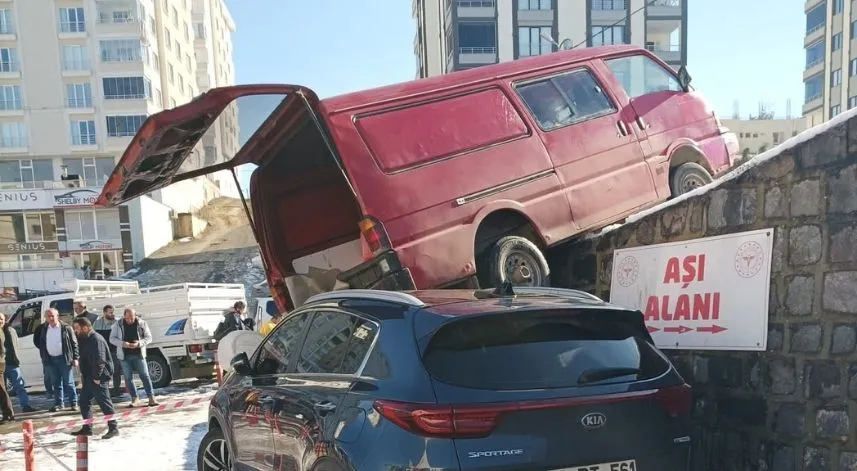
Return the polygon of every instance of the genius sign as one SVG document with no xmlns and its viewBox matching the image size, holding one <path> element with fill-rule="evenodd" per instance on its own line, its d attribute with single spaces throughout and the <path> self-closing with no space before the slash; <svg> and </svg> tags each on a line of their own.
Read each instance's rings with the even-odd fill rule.
<svg viewBox="0 0 857 471">
<path fill-rule="evenodd" d="M 762 350 L 766 349 L 771 257 L 774 229 L 766 229 L 679 242 L 623 249 L 614 251 L 610 301 L 615 304 L 641 311 L 648 329 L 658 347 L 668 349 L 737 350 Z"/>
</svg>

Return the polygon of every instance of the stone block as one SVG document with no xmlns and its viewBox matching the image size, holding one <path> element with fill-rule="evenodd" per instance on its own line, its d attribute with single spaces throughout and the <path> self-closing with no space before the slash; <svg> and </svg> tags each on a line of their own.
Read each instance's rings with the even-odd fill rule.
<svg viewBox="0 0 857 471">
<path fill-rule="evenodd" d="M 705 221 L 707 220 L 708 202 L 708 195 L 702 195 L 691 200 L 689 204 L 689 224 L 688 222 L 689 231 L 693 233 L 702 233 L 705 229 Z"/>
<path fill-rule="evenodd" d="M 787 314 L 794 316 L 807 316 L 812 314 L 814 294 L 814 276 L 795 276 L 787 279 L 787 286 L 785 304 Z"/>
<path fill-rule="evenodd" d="M 742 386 L 744 378 L 742 360 L 738 358 L 719 356 L 710 356 L 708 364 L 709 384 L 726 388 L 738 388 Z"/>
<path fill-rule="evenodd" d="M 648 245 L 654 243 L 655 237 L 655 230 L 656 218 L 649 216 L 640 221 L 637 225 L 635 234 L 637 242 L 641 245 Z"/>
<path fill-rule="evenodd" d="M 693 377 L 695 382 L 700 384 L 704 384 L 708 383 L 709 377 L 708 358 L 699 356 L 698 355 L 693 357 L 692 365 L 693 371 Z"/>
<path fill-rule="evenodd" d="M 772 251 L 772 262 L 771 269 L 773 273 L 778 273 L 782 270 L 786 257 L 787 247 L 787 243 L 789 235 L 787 229 L 783 227 L 776 227 L 774 233 L 774 241 Z"/>
<path fill-rule="evenodd" d="M 848 411 L 844 409 L 819 409 L 816 413 L 816 437 L 827 438 L 847 442 L 850 428 L 850 420 Z"/>
<path fill-rule="evenodd" d="M 834 361 L 816 361 L 814 362 L 808 362 L 805 367 L 805 379 L 804 383 L 805 395 L 806 399 L 826 399 L 839 397 L 841 393 L 841 375 L 839 366 Z"/>
<path fill-rule="evenodd" d="M 789 241 L 789 260 L 792 265 L 805 265 L 817 263 L 821 259 L 822 249 L 822 236 L 821 227 L 814 225 L 806 225 L 793 228 L 790 232 Z"/>
<path fill-rule="evenodd" d="M 849 213 L 857 210 L 857 165 L 851 165 L 840 170 L 828 178 L 827 203 L 827 213 Z"/>
<path fill-rule="evenodd" d="M 805 414 L 806 412 L 805 405 L 801 403 L 784 403 L 779 406 L 774 416 L 773 425 L 773 431 L 781 436 L 791 438 L 802 438 L 805 432 Z"/>
<path fill-rule="evenodd" d="M 830 232 L 829 261 L 835 263 L 857 261 L 857 226 L 850 224 L 844 225 L 830 223 L 829 228 Z"/>
<path fill-rule="evenodd" d="M 822 203 L 821 198 L 821 190 L 820 181 L 816 179 L 809 179 L 794 183 L 792 188 L 790 198 L 790 215 L 793 217 L 812 216 L 820 214 L 822 211 L 820 207 Z"/>
<path fill-rule="evenodd" d="M 830 353 L 836 355 L 853 353 L 857 344 L 857 328 L 852 324 L 839 324 L 834 327 L 831 342 Z"/>
<path fill-rule="evenodd" d="M 733 227 L 751 224 L 756 221 L 757 205 L 757 194 L 755 188 L 741 188 L 739 189 L 719 189 L 711 192 L 709 208 L 709 227 L 717 229 L 728 227 Z"/>
<path fill-rule="evenodd" d="M 842 271 L 838 272 L 825 273 L 824 278 L 822 300 L 822 305 L 825 310 L 842 313 L 857 313 L 857 276 L 857 271 Z"/>
<path fill-rule="evenodd" d="M 682 204 L 668 208 L 660 213 L 661 236 L 666 239 L 680 235 L 684 233 L 686 229 L 689 209 L 689 205 L 685 204 Z"/>
<path fill-rule="evenodd" d="M 771 462 L 771 471 L 795 471 L 795 452 L 793 447 L 786 445 L 775 445 L 773 450 Z"/>
<path fill-rule="evenodd" d="M 735 420 L 746 426 L 765 426 L 767 419 L 767 401 L 762 397 L 753 396 L 755 397 L 723 397 L 718 402 L 718 410 L 721 417 L 727 417 Z"/>
<path fill-rule="evenodd" d="M 853 452 L 843 451 L 840 455 L 838 466 L 838 471 L 857 471 L 857 452 Z"/>
<path fill-rule="evenodd" d="M 820 352 L 821 348 L 823 331 L 821 325 L 812 323 L 813 324 L 791 324 L 790 351 L 794 353 L 815 353 Z"/>
<path fill-rule="evenodd" d="M 795 392 L 797 380 L 796 381 L 795 362 L 794 358 L 774 358 L 768 363 L 767 386 L 771 394 L 778 395 L 789 395 Z"/>
<path fill-rule="evenodd" d="M 803 471 L 830 471 L 831 455 L 830 449 L 823 447 L 805 447 L 803 459 L 804 464 Z"/>
<path fill-rule="evenodd" d="M 767 350 L 773 352 L 777 351 L 781 351 L 783 347 L 784 333 L 784 329 L 782 324 L 769 324 L 767 342 Z"/>
<path fill-rule="evenodd" d="M 788 195 L 778 185 L 769 189 L 765 192 L 764 203 L 764 214 L 765 218 L 778 218 L 787 217 L 789 210 Z"/>
<path fill-rule="evenodd" d="M 830 165 L 847 158 L 847 150 L 848 146 L 847 141 L 847 123 L 842 123 L 814 137 L 802 145 L 798 149 L 798 165 L 806 169 Z"/>
<path fill-rule="evenodd" d="M 857 363 L 852 363 L 849 368 L 848 373 L 849 377 L 848 390 L 848 397 L 853 400 L 857 400 Z"/>
</svg>

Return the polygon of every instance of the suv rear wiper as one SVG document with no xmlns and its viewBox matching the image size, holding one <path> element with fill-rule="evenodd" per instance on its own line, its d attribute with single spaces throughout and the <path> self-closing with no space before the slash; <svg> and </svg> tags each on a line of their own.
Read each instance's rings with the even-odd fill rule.
<svg viewBox="0 0 857 471">
<path fill-rule="evenodd" d="M 641 371 L 637 368 L 625 367 L 615 367 L 611 368 L 597 368 L 586 370 L 578 377 L 577 384 L 588 384 L 605 380 L 618 377 L 637 374 Z"/>
</svg>

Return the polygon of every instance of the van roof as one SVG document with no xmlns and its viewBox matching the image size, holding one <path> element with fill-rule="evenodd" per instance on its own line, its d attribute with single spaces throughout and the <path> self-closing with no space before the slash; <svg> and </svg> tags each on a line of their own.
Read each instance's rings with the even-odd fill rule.
<svg viewBox="0 0 857 471">
<path fill-rule="evenodd" d="M 386 101 L 400 99 L 497 78 L 525 72 L 551 68 L 556 66 L 635 51 L 651 56 L 645 49 L 632 45 L 611 45 L 559 51 L 553 53 L 477 67 L 456 72 L 344 94 L 323 99 L 319 105 L 330 113 L 346 111 L 369 104 L 380 104 Z"/>
</svg>

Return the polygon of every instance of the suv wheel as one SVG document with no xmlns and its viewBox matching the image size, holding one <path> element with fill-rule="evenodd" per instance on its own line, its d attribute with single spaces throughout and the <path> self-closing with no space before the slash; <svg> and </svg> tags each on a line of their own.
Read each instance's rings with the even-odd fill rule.
<svg viewBox="0 0 857 471">
<path fill-rule="evenodd" d="M 228 445 L 222 432 L 219 428 L 215 427 L 208 430 L 201 442 L 197 454 L 197 471 L 231 471 L 232 467 L 231 457 Z"/>
<path fill-rule="evenodd" d="M 488 278 L 493 286 L 498 286 L 503 282 L 508 280 L 515 286 L 550 286 L 549 281 L 550 271 L 546 260 L 540 249 L 532 242 L 524 237 L 516 236 L 506 236 L 497 241 L 489 252 L 486 265 Z"/>
<path fill-rule="evenodd" d="M 671 196 L 676 197 L 712 182 L 713 178 L 705 168 L 698 164 L 690 162 L 681 165 L 673 170 L 670 182 Z"/>
</svg>

